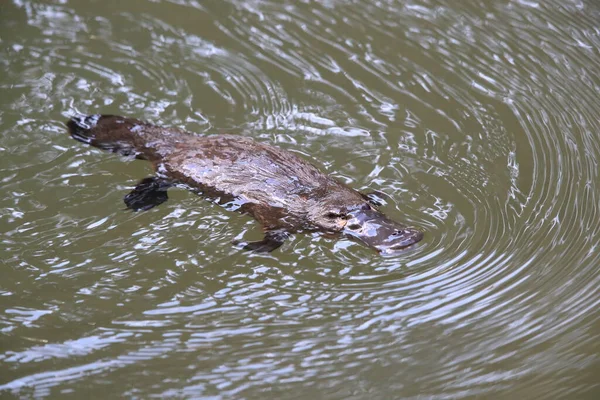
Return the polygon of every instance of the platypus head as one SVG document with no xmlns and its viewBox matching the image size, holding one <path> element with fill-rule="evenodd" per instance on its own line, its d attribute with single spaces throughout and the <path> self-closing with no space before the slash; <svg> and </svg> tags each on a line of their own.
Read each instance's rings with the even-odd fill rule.
<svg viewBox="0 0 600 400">
<path fill-rule="evenodd" d="M 415 228 L 407 227 L 388 218 L 382 213 L 372 207 L 367 203 L 365 203 L 357 208 L 349 211 L 347 215 L 347 222 L 343 228 L 342 233 L 367 245 L 375 249 L 381 253 L 392 253 L 410 246 L 420 241 L 423 237 L 423 233 Z"/>
<path fill-rule="evenodd" d="M 391 220 L 360 197 L 348 204 L 343 201 L 333 201 L 327 198 L 320 202 L 309 215 L 315 224 L 325 231 L 330 232 L 338 232 L 362 243 L 384 254 L 392 253 L 410 246 L 420 241 L 423 237 L 423 233 L 419 230 L 401 224 Z"/>
</svg>

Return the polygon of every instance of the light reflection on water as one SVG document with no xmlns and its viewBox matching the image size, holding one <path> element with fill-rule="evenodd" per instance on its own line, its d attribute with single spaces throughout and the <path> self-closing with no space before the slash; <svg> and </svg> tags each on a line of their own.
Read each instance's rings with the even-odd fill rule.
<svg viewBox="0 0 600 400">
<path fill-rule="evenodd" d="M 137 0 L 111 7 L 96 2 L 34 2 L 18 0 L 0 7 L 2 15 L 0 130 L 4 267 L 0 314 L 2 376 L 0 390 L 23 396 L 46 396 L 102 388 L 102 396 L 259 397 L 383 398 L 501 396 L 553 398 L 592 398 L 598 390 L 598 208 L 597 171 L 599 122 L 596 117 L 600 39 L 595 25 L 600 11 L 592 2 L 365 2 L 150 2 Z M 380 190 L 389 196 L 384 211 L 392 218 L 423 228 L 427 233 L 423 243 L 396 257 L 380 258 L 359 244 L 317 235 L 298 235 L 271 255 L 244 254 L 231 245 L 231 240 L 261 236 L 255 222 L 181 191 L 173 191 L 168 202 L 144 214 L 123 211 L 122 197 L 136 181 L 152 173 L 144 162 L 124 160 L 69 140 L 62 121 L 76 111 L 124 114 L 201 133 L 226 132 L 252 136 L 297 152 L 339 179 L 361 190 Z"/>
</svg>

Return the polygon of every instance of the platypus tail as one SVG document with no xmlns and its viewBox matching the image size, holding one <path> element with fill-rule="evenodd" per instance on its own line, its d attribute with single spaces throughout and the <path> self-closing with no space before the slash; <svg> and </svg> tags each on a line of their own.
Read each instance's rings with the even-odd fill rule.
<svg viewBox="0 0 600 400">
<path fill-rule="evenodd" d="M 131 130 L 136 122 L 142 124 L 140 121 L 109 115 L 103 115 L 95 114 L 93 115 L 80 115 L 72 117 L 67 123 L 70 135 L 77 140 L 105 150 L 121 154 L 127 156 L 134 155 L 143 157 L 142 149 L 138 149 L 136 145 L 136 136 Z"/>
<path fill-rule="evenodd" d="M 95 115 L 80 115 L 72 117 L 67 123 L 70 135 L 77 140 L 105 150 L 128 156 L 134 155 L 141 159 L 152 159 L 158 157 L 162 152 L 157 151 L 167 149 L 172 141 L 172 136 L 175 132 L 171 130 L 150 125 L 136 119 L 110 115 L 93 114 Z"/>
</svg>

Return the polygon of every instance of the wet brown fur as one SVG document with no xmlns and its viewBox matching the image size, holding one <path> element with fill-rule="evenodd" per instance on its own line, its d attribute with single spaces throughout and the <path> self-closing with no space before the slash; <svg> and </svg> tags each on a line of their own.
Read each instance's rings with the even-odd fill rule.
<svg viewBox="0 0 600 400">
<path fill-rule="evenodd" d="M 198 136 L 178 129 L 159 127 L 131 118 L 106 115 L 100 117 L 94 127 L 86 134 L 91 140 L 90 144 L 108 150 L 150 161 L 158 175 L 176 183 L 186 185 L 192 190 L 211 198 L 220 198 L 219 203 L 226 203 L 235 199 L 242 203 L 242 211 L 251 215 L 268 230 L 283 228 L 292 231 L 320 229 L 323 224 L 316 224 L 309 219 L 310 210 L 326 208 L 342 216 L 347 210 L 368 203 L 363 195 L 325 174 L 310 163 L 293 153 L 271 145 L 261 143 L 247 137 L 227 135 Z M 76 129 L 70 121 L 71 131 Z M 340 229 L 344 221 L 338 221 Z"/>
</svg>

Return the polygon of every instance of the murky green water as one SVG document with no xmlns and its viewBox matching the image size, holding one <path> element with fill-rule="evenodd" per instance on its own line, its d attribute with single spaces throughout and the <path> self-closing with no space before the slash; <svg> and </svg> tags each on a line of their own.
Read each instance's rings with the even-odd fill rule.
<svg viewBox="0 0 600 400">
<path fill-rule="evenodd" d="M 15 0 L 0 3 L 0 146 L 2 278 L 0 282 L 0 396 L 104 398 L 270 398 L 301 399 L 484 398 L 597 399 L 600 394 L 600 189 L 598 182 L 600 151 L 600 4 L 594 1 L 321 1 L 49 1 Z M 326 171 L 358 189 L 383 191 L 391 198 L 383 209 L 390 217 L 423 228 L 427 235 L 419 247 L 386 259 L 353 242 L 317 236 L 298 236 L 270 255 L 252 255 L 232 247 L 231 240 L 260 238 L 260 230 L 251 219 L 225 210 L 185 191 L 172 191 L 168 203 L 144 213 L 125 212 L 122 197 L 151 170 L 147 163 L 117 158 L 69 139 L 63 122 L 76 112 L 121 114 L 201 133 L 228 132 L 251 136 L 299 152 Z"/>
</svg>

